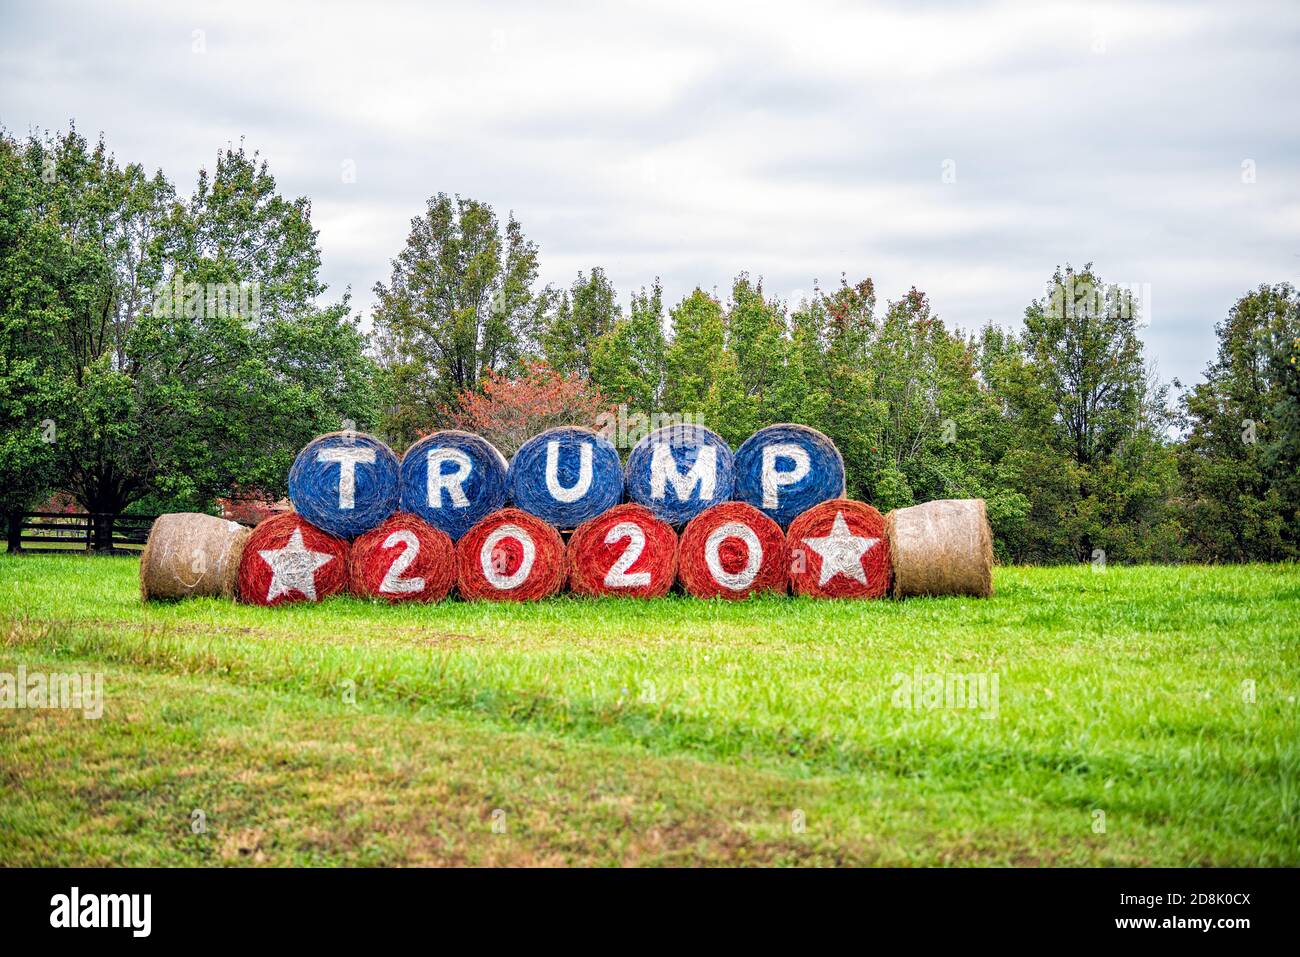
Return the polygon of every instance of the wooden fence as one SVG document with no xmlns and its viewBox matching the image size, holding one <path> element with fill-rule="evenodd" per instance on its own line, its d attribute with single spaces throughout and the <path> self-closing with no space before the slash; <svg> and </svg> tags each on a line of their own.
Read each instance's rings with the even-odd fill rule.
<svg viewBox="0 0 1300 957">
<path fill-rule="evenodd" d="M 10 514 L 7 518 L 8 552 L 65 553 L 93 551 L 103 554 L 140 554 L 156 516 L 127 515 L 123 514 L 30 512 Z"/>
</svg>

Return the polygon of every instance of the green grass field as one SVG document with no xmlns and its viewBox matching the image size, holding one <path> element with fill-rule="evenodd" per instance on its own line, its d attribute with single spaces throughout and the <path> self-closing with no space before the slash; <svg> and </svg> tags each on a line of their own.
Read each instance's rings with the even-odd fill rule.
<svg viewBox="0 0 1300 957">
<path fill-rule="evenodd" d="M 267 610 L 211 600 L 145 607 L 138 600 L 136 559 L 0 555 L 0 672 L 102 672 L 105 710 L 98 721 L 65 709 L 0 710 L 0 865 L 407 864 L 1300 865 L 1300 571 L 1297 567 L 997 569 L 995 598 L 846 603 L 777 598 L 734 605 L 673 598 L 646 603 L 560 599 L 524 606 L 472 604 L 390 607 L 349 599 Z M 985 675 L 988 694 L 973 707 L 951 698 L 901 700 L 899 673 L 956 685 L 964 675 Z"/>
</svg>

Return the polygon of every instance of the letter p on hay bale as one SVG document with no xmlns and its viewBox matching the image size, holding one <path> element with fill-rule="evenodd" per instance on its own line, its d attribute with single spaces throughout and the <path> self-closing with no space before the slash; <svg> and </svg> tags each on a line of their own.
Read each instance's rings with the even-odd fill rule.
<svg viewBox="0 0 1300 957">
<path fill-rule="evenodd" d="M 778 525 L 756 508 L 743 502 L 730 502 L 717 505 L 700 514 L 686 526 L 680 541 L 678 577 L 687 592 L 695 597 L 740 599 L 765 590 L 784 595 L 786 588 L 788 554 L 784 534 Z"/>
<path fill-rule="evenodd" d="M 561 590 L 567 576 L 565 547 L 558 532 L 550 525 L 533 515 L 516 508 L 506 508 L 493 513 L 475 525 L 456 543 L 457 580 L 460 593 L 464 598 L 506 601 L 527 601 L 552 596 Z"/>
<path fill-rule="evenodd" d="M 845 471 L 841 455 L 829 438 L 815 429 L 798 424 L 777 424 L 761 429 L 741 444 L 735 455 L 736 473 L 734 497 L 760 509 L 785 530 L 798 515 L 819 503 L 845 495 Z"/>
<path fill-rule="evenodd" d="M 319 530 L 294 512 L 274 516 L 259 523 L 247 540 L 239 566 L 239 594 L 241 601 L 251 604 L 270 605 L 301 601 L 315 601 L 343 590 L 347 583 L 348 543 Z"/>
<path fill-rule="evenodd" d="M 708 507 L 731 499 L 735 478 L 735 461 L 731 449 L 723 439 L 711 430 L 698 425 L 680 424 L 657 429 L 639 441 L 630 453 L 625 471 L 625 486 L 628 499 L 649 509 L 657 518 L 674 526 L 682 526 Z"/>
<path fill-rule="evenodd" d="M 623 471 L 617 450 L 607 439 L 591 430 L 572 425 L 545 431 L 525 442 L 512 459 L 508 474 L 509 495 L 514 505 L 544 520 L 559 529 L 570 530 L 621 502 L 623 495 Z"/>
<path fill-rule="evenodd" d="M 414 515 L 398 512 L 374 529 L 358 538 L 351 546 L 348 562 L 350 589 L 354 595 L 386 599 L 390 602 L 440 600 L 447 596 L 456 580 L 455 546 L 447 535 Z"/>
<path fill-rule="evenodd" d="M 893 510 L 886 516 L 885 529 L 889 540 L 893 566 L 894 591 L 895 597 L 966 595 L 988 598 L 992 593 L 992 536 L 983 499 L 939 500 L 911 507 Z"/>
<path fill-rule="evenodd" d="M 457 541 L 476 523 L 505 505 L 507 500 L 507 464 L 503 455 L 492 445 L 478 435 L 458 430 L 443 430 L 422 438 L 407 450 L 401 461 L 400 498 L 402 511 L 414 514 Z"/>
<path fill-rule="evenodd" d="M 201 513 L 173 513 L 160 516 L 152 525 L 140 562 L 141 599 L 150 600 L 195 597 L 235 597 L 238 589 L 238 572 L 241 556 L 252 530 L 233 522 Z"/>
<path fill-rule="evenodd" d="M 569 586 L 572 593 L 590 596 L 660 597 L 668 593 L 675 579 L 677 567 L 677 535 L 669 524 L 657 518 L 649 509 L 634 503 L 626 503 L 617 506 L 582 524 L 573 534 L 568 544 Z"/>
<path fill-rule="evenodd" d="M 398 506 L 398 460 L 386 444 L 374 437 L 361 433 L 346 431 L 322 435 L 303 448 L 294 461 L 289 477 L 289 496 L 297 513 L 321 530 L 336 537 L 351 540 L 382 523 Z"/>
<path fill-rule="evenodd" d="M 889 593 L 892 577 L 890 551 L 883 517 L 874 507 L 860 502 L 843 499 L 834 499 L 816 505 L 796 518 L 787 532 L 787 542 L 790 552 L 790 581 L 795 594 L 826 598 L 880 598 Z"/>
</svg>

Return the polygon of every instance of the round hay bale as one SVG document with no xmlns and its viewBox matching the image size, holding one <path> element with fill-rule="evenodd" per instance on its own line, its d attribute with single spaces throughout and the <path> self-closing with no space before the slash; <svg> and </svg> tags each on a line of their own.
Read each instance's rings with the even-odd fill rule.
<svg viewBox="0 0 1300 957">
<path fill-rule="evenodd" d="M 680 424 L 657 429 L 639 441 L 629 455 L 624 474 L 626 493 L 630 500 L 646 507 L 659 519 L 679 528 L 707 508 L 730 499 L 734 490 L 735 460 L 729 445 L 713 431 L 698 425 Z"/>
<path fill-rule="evenodd" d="M 459 540 L 474 524 L 505 505 L 507 500 L 507 461 L 496 448 L 480 436 L 459 430 L 444 430 L 422 438 L 407 450 L 401 461 L 400 498 L 402 511 L 414 514 L 449 536 L 453 542 Z"/>
<path fill-rule="evenodd" d="M 456 544 L 458 589 L 464 598 L 506 601 L 527 601 L 551 596 L 560 592 L 567 576 L 565 548 L 559 534 L 553 527 L 531 514 L 519 509 L 505 508 L 493 513 L 472 527 Z"/>
<path fill-rule="evenodd" d="M 885 532 L 884 518 L 875 508 L 865 503 L 843 499 L 833 499 L 817 505 L 797 517 L 787 530 L 787 543 L 790 553 L 790 579 L 794 594 L 828 598 L 880 598 L 888 594 L 892 578 L 889 544 Z"/>
<path fill-rule="evenodd" d="M 257 525 L 247 540 L 239 566 L 239 597 L 242 602 L 259 605 L 273 605 L 301 601 L 315 601 L 344 590 L 348 579 L 347 563 L 349 547 L 348 543 L 317 528 L 295 513 L 284 513 L 267 519 Z"/>
<path fill-rule="evenodd" d="M 566 426 L 548 430 L 526 441 L 511 460 L 507 479 L 510 497 L 514 505 L 542 519 L 559 529 L 570 530 L 621 502 L 623 497 L 623 471 L 617 450 L 609 440 L 589 429 L 575 426 Z"/>
<path fill-rule="evenodd" d="M 358 538 L 351 546 L 348 561 L 349 585 L 352 593 L 362 597 L 382 598 L 390 602 L 441 600 L 447 596 L 455 582 L 456 572 L 455 548 L 450 538 L 415 515 L 399 512 L 374 529 Z"/>
<path fill-rule="evenodd" d="M 735 499 L 756 506 L 786 530 L 797 516 L 820 502 L 845 496 L 845 470 L 840 452 L 829 438 L 815 429 L 798 424 L 775 424 L 759 430 L 743 442 L 735 454 Z"/>
<path fill-rule="evenodd" d="M 300 451 L 289 473 L 289 496 L 295 510 L 309 522 L 330 535 L 351 540 L 377 526 L 391 515 L 398 506 L 398 459 L 385 443 L 372 436 L 352 431 L 325 434 L 315 439 Z"/>
<path fill-rule="evenodd" d="M 678 577 L 687 592 L 695 597 L 740 599 L 765 590 L 784 595 L 786 590 L 788 557 L 784 533 L 776 523 L 756 508 L 744 502 L 727 502 L 709 508 L 686 525 L 679 544 Z"/>
<path fill-rule="evenodd" d="M 895 597 L 927 595 L 937 596 L 960 595 L 987 597 L 992 594 L 992 535 L 983 498 L 982 499 L 938 500 L 911 507 L 893 510 L 886 516 L 885 527 L 892 555 L 894 592 Z"/>
<path fill-rule="evenodd" d="M 193 597 L 216 597 L 233 598 L 237 596 L 239 563 L 251 530 L 237 523 L 201 513 L 173 513 L 160 516 L 152 525 L 140 562 L 140 585 L 142 600 L 175 599 Z"/>
<path fill-rule="evenodd" d="M 672 527 L 641 505 L 625 502 L 578 526 L 569 539 L 567 547 L 570 590 L 576 594 L 593 596 L 612 595 L 644 598 L 665 596 L 674 583 L 677 566 L 677 536 Z"/>
</svg>

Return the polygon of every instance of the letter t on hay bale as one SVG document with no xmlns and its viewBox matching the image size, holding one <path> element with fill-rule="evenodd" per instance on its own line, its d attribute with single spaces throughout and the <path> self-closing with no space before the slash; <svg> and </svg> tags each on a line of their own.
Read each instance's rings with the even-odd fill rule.
<svg viewBox="0 0 1300 957">
<path fill-rule="evenodd" d="M 348 543 L 325 533 L 293 512 L 267 518 L 255 528 L 246 543 L 239 567 L 239 592 L 241 600 L 249 604 L 272 605 L 300 601 L 315 601 L 343 590 L 347 583 Z"/>
<path fill-rule="evenodd" d="M 813 507 L 794 520 L 787 533 L 787 543 L 791 554 L 790 577 L 795 594 L 826 598 L 880 598 L 889 593 L 892 576 L 890 553 L 884 519 L 875 508 L 865 503 L 843 499 L 833 499 Z"/>
<path fill-rule="evenodd" d="M 234 522 L 201 513 L 172 513 L 161 516 L 153 523 L 140 562 L 141 597 L 145 600 L 209 597 L 233 598 L 237 595 L 239 563 L 251 530 Z"/>
<path fill-rule="evenodd" d="M 655 517 L 649 509 L 634 503 L 624 503 L 579 526 L 568 542 L 569 586 L 574 594 L 596 596 L 659 597 L 668 593 L 675 579 L 677 567 L 677 536 L 671 526 Z"/>
<path fill-rule="evenodd" d="M 454 545 L 446 534 L 413 515 L 399 512 L 354 542 L 349 553 L 349 589 L 358 596 L 382 598 L 391 602 L 414 601 L 435 601 L 446 597 L 455 583 L 456 570 Z"/>
<path fill-rule="evenodd" d="M 398 504 L 398 460 L 385 443 L 369 435 L 348 431 L 322 435 L 303 448 L 295 459 L 289 475 L 289 496 L 297 513 L 327 534 L 350 540 L 377 526 L 392 514 Z"/>
<path fill-rule="evenodd" d="M 696 597 L 740 599 L 765 590 L 784 595 L 786 590 L 788 559 L 785 537 L 779 526 L 755 507 L 743 502 L 726 502 L 713 507 L 700 514 L 685 527 L 679 546 L 679 579 L 688 593 Z"/>
<path fill-rule="evenodd" d="M 963 595 L 987 597 L 992 594 L 992 536 L 983 499 L 939 500 L 889 512 L 885 522 L 893 563 L 895 597 Z"/>
<path fill-rule="evenodd" d="M 534 600 L 557 594 L 563 586 L 567 575 L 565 547 L 560 535 L 551 525 L 520 509 L 506 508 L 493 513 L 475 525 L 456 543 L 458 592 L 465 598 L 510 601 Z"/>
</svg>

